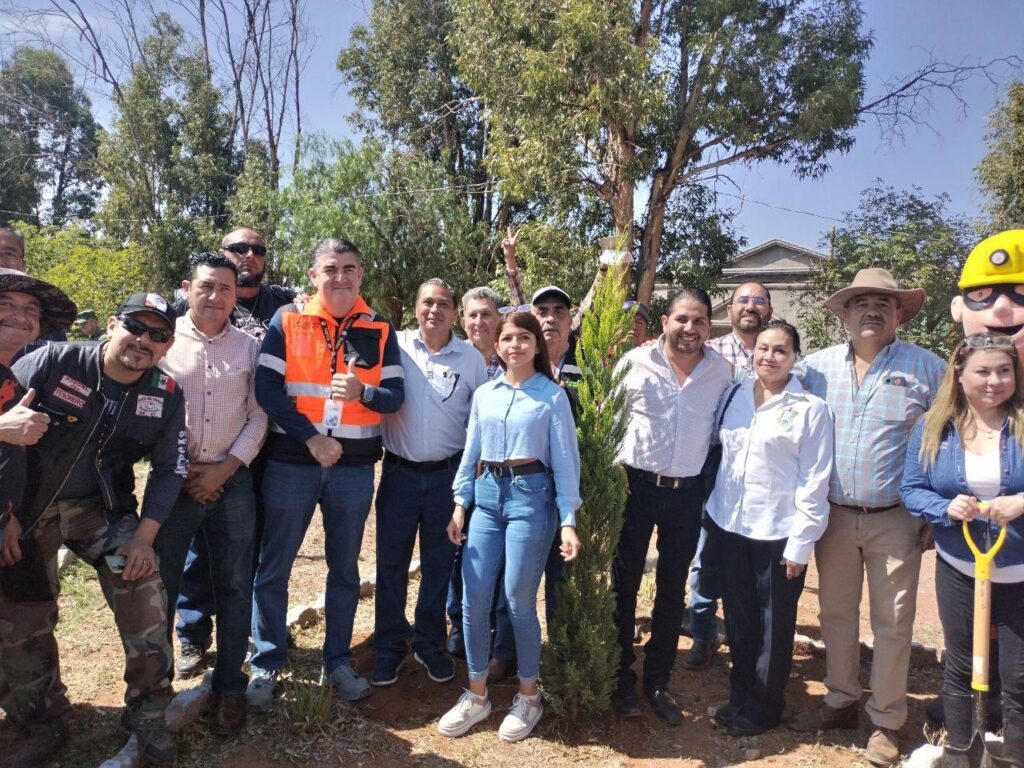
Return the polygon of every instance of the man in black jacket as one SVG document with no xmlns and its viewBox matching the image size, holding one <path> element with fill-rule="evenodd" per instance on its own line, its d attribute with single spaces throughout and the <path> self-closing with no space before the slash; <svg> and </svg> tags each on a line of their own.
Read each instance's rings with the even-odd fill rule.
<svg viewBox="0 0 1024 768">
<path fill-rule="evenodd" d="M 155 367 L 173 341 L 174 313 L 167 301 L 155 293 L 134 293 L 108 322 L 109 342 L 50 344 L 17 361 L 12 369 L 21 387 L 36 391 L 32 407 L 50 417 L 45 433 L 29 450 L 25 499 L 6 525 L 0 556 L 13 591 L 30 597 L 22 602 L 0 597 L 0 648 L 11 689 L 7 711 L 28 727 L 64 718 L 71 707 L 60 679 L 54 629 L 57 619 L 56 553 L 62 542 L 96 570 L 107 601 L 111 604 L 126 653 L 126 707 L 122 722 L 136 734 L 141 752 L 152 764 L 171 764 L 177 752 L 162 715 L 172 695 L 170 676 L 172 654 L 166 631 L 166 596 L 151 543 L 170 512 L 187 472 L 184 399 L 172 379 Z M 139 517 L 135 493 L 134 464 L 145 456 L 152 462 Z"/>
</svg>

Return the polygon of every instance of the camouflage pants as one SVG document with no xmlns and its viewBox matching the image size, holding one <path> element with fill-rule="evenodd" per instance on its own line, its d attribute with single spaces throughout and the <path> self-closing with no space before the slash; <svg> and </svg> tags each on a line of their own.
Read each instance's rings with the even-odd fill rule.
<svg viewBox="0 0 1024 768">
<path fill-rule="evenodd" d="M 57 552 L 62 542 L 83 560 L 95 567 L 107 604 L 112 608 L 125 653 L 125 702 L 131 721 L 160 717 L 172 696 L 170 673 L 173 658 L 166 631 L 167 599 L 158 573 L 129 583 L 110 570 L 103 558 L 131 538 L 139 521 L 131 514 L 110 522 L 99 497 L 58 501 L 45 510 L 35 530 L 43 552 L 53 593 L 58 594 Z M 54 634 L 58 616 L 57 600 L 41 602 L 12 602 L 0 593 L 0 654 L 9 694 L 3 705 L 9 716 L 19 722 L 48 721 L 64 715 L 70 708 L 60 676 L 58 650 Z"/>
</svg>

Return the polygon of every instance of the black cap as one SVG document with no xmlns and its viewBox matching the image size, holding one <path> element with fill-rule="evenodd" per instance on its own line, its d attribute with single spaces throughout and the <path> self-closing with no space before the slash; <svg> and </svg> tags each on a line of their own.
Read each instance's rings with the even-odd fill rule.
<svg viewBox="0 0 1024 768">
<path fill-rule="evenodd" d="M 145 293 L 141 292 L 133 294 L 121 304 L 118 314 L 122 316 L 143 313 L 155 314 L 163 319 L 171 331 L 175 330 L 177 316 L 171 304 L 161 295 L 154 293 Z"/>
</svg>

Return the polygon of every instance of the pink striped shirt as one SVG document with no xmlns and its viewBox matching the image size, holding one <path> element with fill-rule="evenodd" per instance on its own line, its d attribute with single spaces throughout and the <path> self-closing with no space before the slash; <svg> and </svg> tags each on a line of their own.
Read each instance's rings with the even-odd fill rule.
<svg viewBox="0 0 1024 768">
<path fill-rule="evenodd" d="M 253 385 L 260 342 L 228 322 L 221 332 L 210 338 L 196 328 L 187 312 L 177 320 L 175 340 L 159 367 L 171 374 L 183 391 L 186 406 L 187 452 L 189 460 L 194 463 L 213 463 L 221 461 L 230 454 L 248 466 L 256 456 L 265 438 L 268 424 L 268 417 L 256 401 Z"/>
</svg>

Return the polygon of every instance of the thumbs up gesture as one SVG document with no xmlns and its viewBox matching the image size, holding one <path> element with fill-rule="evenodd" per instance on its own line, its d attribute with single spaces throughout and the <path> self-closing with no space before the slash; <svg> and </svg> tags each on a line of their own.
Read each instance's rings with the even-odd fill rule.
<svg viewBox="0 0 1024 768">
<path fill-rule="evenodd" d="M 20 402 L 0 417 L 0 442 L 24 446 L 33 445 L 39 441 L 48 428 L 50 420 L 48 415 L 32 410 L 30 406 L 35 398 L 35 390 L 30 388 Z"/>
<path fill-rule="evenodd" d="M 353 353 L 349 358 L 346 373 L 334 373 L 331 380 L 331 395 L 334 400 L 353 401 L 360 399 L 363 393 L 364 386 L 355 373 L 356 357 Z"/>
</svg>

